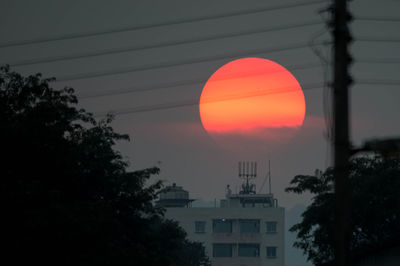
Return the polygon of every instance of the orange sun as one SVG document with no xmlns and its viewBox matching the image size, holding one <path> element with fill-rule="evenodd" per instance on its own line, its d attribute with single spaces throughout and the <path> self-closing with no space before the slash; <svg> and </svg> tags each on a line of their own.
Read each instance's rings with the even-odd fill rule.
<svg viewBox="0 0 400 266">
<path fill-rule="evenodd" d="M 292 74 L 282 66 L 272 61 L 259 58 L 243 58 L 227 63 L 216 71 L 208 80 L 204 87 L 201 95 L 199 107 L 201 120 L 204 127 L 209 133 L 230 134 L 249 134 L 257 130 L 286 128 L 293 129 L 298 128 L 302 125 L 305 114 L 305 102 L 302 90 L 298 82 Z"/>
</svg>

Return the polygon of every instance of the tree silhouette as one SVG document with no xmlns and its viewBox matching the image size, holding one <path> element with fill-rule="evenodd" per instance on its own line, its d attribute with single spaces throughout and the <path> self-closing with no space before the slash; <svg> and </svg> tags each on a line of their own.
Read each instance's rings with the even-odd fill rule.
<svg viewBox="0 0 400 266">
<path fill-rule="evenodd" d="M 23 263 L 69 265 L 204 265 L 208 263 L 203 247 L 187 240 L 185 232 L 174 222 L 163 219 L 163 209 L 154 207 L 152 203 L 162 185 L 160 181 L 146 186 L 147 181 L 151 175 L 158 174 L 159 169 L 155 167 L 133 172 L 126 171 L 128 164 L 118 152 L 113 149 L 114 144 L 121 140 L 129 140 L 129 136 L 116 133 L 110 125 L 112 119 L 110 115 L 100 121 L 96 121 L 92 114 L 77 108 L 78 101 L 72 88 L 57 90 L 52 89 L 49 83 L 53 79 L 42 79 L 40 74 L 25 77 L 5 67 L 0 67 L 0 145 L 2 153 L 1 176 L 1 195 L 5 206 L 2 217 L 5 222 L 5 233 L 2 238 L 7 247 L 7 256 L 16 266 Z M 196 257 L 197 261 L 181 260 L 189 253 L 191 258 Z"/>
<path fill-rule="evenodd" d="M 400 236 L 400 200 L 399 196 L 400 188 L 400 161 L 396 159 L 385 159 L 378 157 L 362 157 L 351 160 L 350 173 L 351 209 L 351 218 L 350 222 L 352 231 L 351 248 L 352 259 L 356 260 L 363 255 L 390 247 L 395 244 Z M 334 217 L 333 169 L 329 168 L 324 172 L 317 170 L 314 176 L 302 175 L 295 176 L 291 182 L 291 187 L 286 188 L 286 191 L 300 194 L 307 192 L 315 195 L 306 210 L 302 215 L 302 221 L 292 227 L 289 231 L 296 232 L 298 241 L 293 246 L 300 248 L 315 265 L 322 265 L 331 263 L 333 259 Z"/>
</svg>

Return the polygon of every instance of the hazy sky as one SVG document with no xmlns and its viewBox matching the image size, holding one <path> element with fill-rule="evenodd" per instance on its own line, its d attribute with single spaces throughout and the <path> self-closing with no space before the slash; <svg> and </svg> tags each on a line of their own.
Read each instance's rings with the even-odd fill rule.
<svg viewBox="0 0 400 266">
<path fill-rule="evenodd" d="M 315 4 L 201 21 L 65 40 L 0 48 L 0 63 L 19 64 L 23 61 L 72 55 L 86 55 L 93 52 L 147 46 L 233 34 L 305 23 L 316 23 L 315 25 L 235 37 L 118 53 L 45 63 L 16 66 L 12 68 L 25 74 L 40 72 L 46 77 L 52 76 L 66 80 L 53 84 L 57 88 L 72 86 L 80 96 L 91 96 L 107 92 L 117 92 L 134 88 L 148 91 L 80 99 L 80 105 L 90 111 L 98 113 L 141 107 L 147 108 L 172 103 L 186 103 L 198 100 L 205 82 L 218 68 L 233 59 L 251 55 L 272 60 L 288 68 L 304 88 L 306 115 L 303 126 L 290 141 L 275 143 L 236 140 L 236 146 L 230 150 L 221 147 L 202 127 L 197 105 L 121 115 L 116 117 L 113 125 L 117 131 L 130 134 L 132 141 L 118 144 L 118 149 L 131 161 L 133 170 L 156 165 L 161 167 L 161 178 L 170 183 L 175 182 L 187 189 L 193 198 L 201 198 L 207 201 L 223 198 L 226 184 L 234 188 L 240 184 L 237 174 L 237 161 L 258 161 L 260 177 L 255 181 L 259 189 L 266 173 L 267 160 L 271 159 L 273 192 L 281 205 L 289 209 L 300 203 L 306 204 L 309 198 L 286 194 L 283 190 L 296 174 L 312 174 L 315 169 L 329 167 L 331 150 L 324 136 L 325 129 L 323 88 L 307 89 L 307 85 L 324 81 L 324 73 L 331 70 L 322 66 L 304 69 L 295 69 L 300 65 L 316 65 L 321 61 L 307 44 L 314 38 L 316 44 L 330 40 L 329 31 L 322 22 L 330 18 L 327 13 L 318 14 L 330 1 Z M 232 0 L 204 1 L 173 0 L 165 1 L 64 1 L 2 1 L 0 3 L 0 43 L 74 34 L 117 29 L 224 14 L 240 11 L 260 9 L 305 1 L 254 1 Z M 362 17 L 399 18 L 400 1 L 390 0 L 377 1 L 353 0 L 350 5 L 356 19 L 352 24 L 352 32 L 355 37 L 351 50 L 355 60 L 352 70 L 356 82 L 351 91 L 351 133 L 353 144 L 358 145 L 367 138 L 400 135 L 399 113 L 399 75 L 400 22 L 357 20 Z M 72 79 L 80 76 L 118 72 L 129 69 L 133 71 L 122 74 L 107 75 L 83 79 Z M 330 46 L 326 45 L 314 46 L 325 56 L 329 56 Z M 365 63 L 372 60 L 390 59 L 391 63 Z M 291 46 L 304 46 L 298 49 L 281 50 Z M 233 55 L 232 58 L 204 61 Z M 161 89 L 147 90 L 155 87 L 168 87 Z M 391 82 L 398 85 L 383 85 Z M 180 63 L 205 61 L 188 64 Z M 267 52 L 278 49 L 282 51 Z"/>
</svg>

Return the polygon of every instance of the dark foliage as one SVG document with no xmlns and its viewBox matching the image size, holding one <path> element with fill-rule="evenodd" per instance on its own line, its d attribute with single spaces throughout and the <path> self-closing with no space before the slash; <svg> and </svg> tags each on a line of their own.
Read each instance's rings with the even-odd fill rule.
<svg viewBox="0 0 400 266">
<path fill-rule="evenodd" d="M 163 219 L 163 209 L 155 208 L 152 203 L 162 185 L 160 181 L 148 186 L 144 185 L 151 175 L 158 174 L 159 168 L 151 168 L 134 172 L 127 172 L 127 162 L 112 147 L 118 140 L 129 140 L 128 136 L 116 133 L 110 125 L 112 119 L 111 115 L 97 122 L 90 113 L 76 107 L 78 101 L 72 89 L 54 90 L 49 85 L 50 79 L 42 79 L 40 74 L 24 77 L 5 66 L 0 69 L 0 144 L 2 156 L 1 165 L 1 196 L 5 207 L 2 216 L 5 223 L 2 239 L 7 247 L 6 252 L 13 265 L 28 264 L 81 265 L 202 265 L 207 263 L 202 246 L 188 241 L 184 232 L 176 223 Z"/>
<path fill-rule="evenodd" d="M 351 161 L 350 179 L 351 203 L 351 227 L 352 231 L 351 248 L 353 259 L 368 252 L 385 248 L 396 242 L 400 235 L 400 161 L 396 159 L 390 159 L 362 157 Z M 314 196 L 311 204 L 302 215 L 302 221 L 292 227 L 289 231 L 296 232 L 298 240 L 294 245 L 302 250 L 315 265 L 322 265 L 333 260 L 334 218 L 333 179 L 333 170 L 329 167 L 325 172 L 317 171 L 314 176 L 297 175 L 291 182 L 292 187 L 287 187 L 286 191 L 300 194 L 306 192 L 311 192 Z"/>
</svg>

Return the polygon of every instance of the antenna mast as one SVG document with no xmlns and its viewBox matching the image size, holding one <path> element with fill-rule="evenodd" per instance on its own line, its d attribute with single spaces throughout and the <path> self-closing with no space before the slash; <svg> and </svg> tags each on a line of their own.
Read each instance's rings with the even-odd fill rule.
<svg viewBox="0 0 400 266">
<path fill-rule="evenodd" d="M 249 180 L 256 178 L 257 174 L 257 162 L 239 162 L 238 165 L 238 170 L 239 170 L 238 174 L 239 178 L 244 180 L 244 184 L 243 182 L 242 187 L 240 194 L 256 194 L 255 189 L 255 185 L 249 183 Z"/>
<path fill-rule="evenodd" d="M 270 165 L 270 159 L 268 162 L 268 169 L 269 183 L 269 193 L 270 195 L 272 191 L 271 188 L 271 173 L 270 168 L 271 170 Z"/>
</svg>

